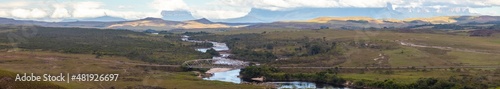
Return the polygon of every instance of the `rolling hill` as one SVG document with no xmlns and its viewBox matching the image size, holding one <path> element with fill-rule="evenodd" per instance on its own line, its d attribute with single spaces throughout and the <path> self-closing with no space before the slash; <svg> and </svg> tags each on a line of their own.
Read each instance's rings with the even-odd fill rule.
<svg viewBox="0 0 500 89">
<path fill-rule="evenodd" d="M 393 19 L 377 19 L 369 17 L 358 16 L 356 17 L 321 17 L 305 20 L 280 21 L 268 23 L 237 23 L 217 22 L 213 22 L 205 18 L 193 20 L 181 21 L 172 21 L 159 18 L 146 18 L 137 20 L 104 22 L 100 21 L 85 21 L 63 22 L 49 22 L 26 20 L 18 20 L 7 18 L 0 18 L 0 24 L 11 25 L 35 25 L 49 27 L 71 27 L 88 28 L 111 29 L 124 29 L 136 31 L 142 31 L 150 29 L 160 31 L 166 31 L 176 29 L 201 29 L 224 28 L 239 28 L 243 27 L 248 28 L 287 28 L 310 29 L 319 29 L 322 27 L 337 29 L 354 29 L 377 28 L 410 28 L 419 27 L 427 25 L 450 25 L 476 27 L 493 26 L 491 25 L 499 24 L 500 20 L 500 16 L 447 16 L 424 18 Z"/>
<path fill-rule="evenodd" d="M 162 31 L 176 29 L 189 29 L 212 28 L 229 28 L 235 26 L 241 25 L 245 25 L 245 24 L 225 23 L 220 23 L 212 22 L 209 20 L 203 18 L 201 19 L 185 21 L 174 21 L 164 20 L 160 18 L 146 18 L 137 20 L 125 21 L 101 22 L 103 21 L 85 21 L 63 22 L 45 22 L 41 21 L 23 20 L 18 20 L 7 18 L 0 18 L 0 24 L 9 25 L 35 25 L 49 27 L 71 27 L 88 28 L 111 29 L 126 29 L 136 31 L 143 31 L 148 29 L 152 29 Z"/>
<path fill-rule="evenodd" d="M 440 25 L 444 24 L 464 26 L 492 25 L 497 24 L 500 20 L 500 16 L 440 16 L 442 17 L 419 18 L 411 18 L 399 20 L 397 19 L 376 19 L 368 17 L 320 17 L 308 20 L 284 21 L 269 23 L 265 23 L 249 26 L 249 28 L 289 28 L 310 29 L 319 29 L 320 27 L 324 27 L 340 29 L 352 29 L 375 28 L 404 28 L 417 26 L 424 25 Z"/>
</svg>

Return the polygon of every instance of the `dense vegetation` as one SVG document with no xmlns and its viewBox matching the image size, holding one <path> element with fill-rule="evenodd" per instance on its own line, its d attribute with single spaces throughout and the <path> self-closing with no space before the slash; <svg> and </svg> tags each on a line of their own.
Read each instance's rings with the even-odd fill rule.
<svg viewBox="0 0 500 89">
<path fill-rule="evenodd" d="M 326 40 L 326 37 L 320 38 L 316 38 L 304 37 L 297 39 L 273 39 L 263 38 L 265 33 L 260 34 L 245 34 L 223 35 L 196 35 L 192 38 L 194 39 L 213 40 L 227 43 L 232 50 L 231 51 L 234 55 L 230 57 L 235 59 L 239 59 L 243 60 L 263 63 L 278 64 L 303 64 L 321 66 L 327 66 L 336 65 L 344 62 L 347 56 L 345 53 L 352 48 L 372 49 L 377 50 L 386 50 L 393 49 L 397 48 L 397 44 L 391 43 L 387 41 L 381 40 L 359 40 L 355 41 L 351 39 L 346 39 Z M 321 63 L 321 61 L 327 61 L 332 59 L 335 63 Z M 279 60 L 281 61 L 274 61 Z"/>
<path fill-rule="evenodd" d="M 170 34 L 165 34 L 165 36 L 151 36 L 145 33 L 136 32 L 124 30 L 118 30 L 75 28 L 60 28 L 38 27 L 26 27 L 32 30 L 17 30 L 10 32 L 0 33 L 0 35 L 6 36 L 9 34 L 15 34 L 17 35 L 10 38 L 15 40 L 11 43 L 8 37 L 1 37 L 0 42 L 4 44 L 10 44 L 12 43 L 17 44 L 18 48 L 29 50 L 36 50 L 53 51 L 67 53 L 72 53 L 95 54 L 97 59 L 102 56 L 124 56 L 134 60 L 139 60 L 153 63 L 168 64 L 179 64 L 185 61 L 200 58 L 209 58 L 210 55 L 195 51 L 189 46 L 207 45 L 205 44 L 200 44 L 196 45 L 180 42 L 180 35 Z M 29 31 L 30 35 L 28 36 L 24 36 L 25 32 Z M 12 27 L 11 29 L 16 29 L 16 27 Z M 3 29 L 10 28 L 8 27 L 4 27 Z M 18 39 L 14 37 L 19 36 Z"/>
<path fill-rule="evenodd" d="M 326 71 L 314 73 L 286 73 L 280 72 L 280 70 L 276 68 L 272 67 L 262 66 L 251 66 L 246 68 L 245 68 L 239 73 L 242 75 L 242 79 L 248 81 L 252 81 L 251 78 L 264 77 L 266 82 L 267 81 L 307 81 L 321 83 L 326 83 L 330 84 L 339 85 L 345 82 L 346 82 L 346 80 L 341 78 L 333 73 L 332 71 Z"/>
<path fill-rule="evenodd" d="M 489 80 L 487 76 L 481 75 L 471 75 L 467 74 L 459 76 L 451 76 L 447 78 L 431 78 L 433 77 L 419 78 L 417 81 L 409 83 L 400 83 L 393 79 L 388 79 L 380 81 L 366 80 L 355 80 L 343 78 L 338 75 L 340 69 L 329 69 L 324 71 L 313 73 L 294 73 L 284 72 L 278 68 L 271 67 L 265 66 L 253 66 L 242 69 L 240 73 L 244 80 L 251 81 L 251 78 L 264 77 L 266 81 L 307 81 L 321 83 L 325 83 L 335 85 L 341 85 L 348 86 L 356 88 L 366 88 L 368 87 L 373 88 L 396 89 L 485 89 L 489 87 L 493 87 L 498 86 L 498 82 L 488 83 L 488 81 L 495 81 L 499 79 L 494 78 Z M 496 72 L 500 72 L 498 68 L 493 76 L 497 76 Z"/>
</svg>

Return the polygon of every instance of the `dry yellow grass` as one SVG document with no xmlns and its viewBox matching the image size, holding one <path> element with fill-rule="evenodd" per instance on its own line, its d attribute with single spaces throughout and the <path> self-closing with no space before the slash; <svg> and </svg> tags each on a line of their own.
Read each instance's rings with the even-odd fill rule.
<svg viewBox="0 0 500 89">
<path fill-rule="evenodd" d="M 432 23 L 435 24 L 442 24 L 449 23 L 453 23 L 458 22 L 454 19 L 458 17 L 456 16 L 441 16 L 439 17 L 423 18 L 409 18 L 402 21 L 412 21 L 419 20 Z"/>
<path fill-rule="evenodd" d="M 305 21 L 297 21 L 300 22 L 307 22 L 322 23 L 327 23 L 329 21 L 341 21 L 354 20 L 358 20 L 367 21 L 371 23 L 383 23 L 383 21 L 381 20 L 376 19 L 368 17 L 320 17 L 318 18 L 317 18 Z"/>
<path fill-rule="evenodd" d="M 439 24 L 454 23 L 458 21 L 454 19 L 460 17 L 458 16 L 441 16 L 439 17 L 421 18 L 410 18 L 402 20 L 394 19 L 376 19 L 368 17 L 320 17 L 309 20 L 301 21 L 282 21 L 285 22 L 303 22 L 322 23 L 326 23 L 330 21 L 341 21 L 354 20 L 359 21 L 359 20 L 363 21 L 367 21 L 371 23 L 375 23 L 379 24 L 384 23 L 384 21 L 399 23 L 407 21 L 414 21 L 418 20 L 435 24 Z M 467 19 L 471 19 L 475 18 L 475 16 L 471 16 L 471 17 Z"/>
<path fill-rule="evenodd" d="M 173 27 L 179 27 L 188 29 L 203 28 L 226 28 L 231 27 L 223 24 L 205 24 L 194 21 L 187 21 L 184 23 L 188 23 L 186 24 L 180 24 Z"/>
<path fill-rule="evenodd" d="M 166 27 L 173 28 L 181 28 L 190 29 L 207 28 L 227 28 L 231 27 L 223 24 L 205 24 L 194 21 L 187 21 L 183 23 L 179 24 L 166 24 L 166 23 L 143 20 L 140 21 L 135 21 L 123 23 L 115 24 L 109 26 L 106 28 L 111 28 L 128 27 L 126 26 L 133 27 L 149 27 L 166 28 Z"/>
<path fill-rule="evenodd" d="M 167 24 L 163 23 L 157 23 L 150 21 L 135 21 L 133 22 L 129 22 L 118 24 L 114 24 L 107 27 L 108 28 L 120 27 L 125 26 L 137 27 L 140 26 L 147 26 L 160 27 L 167 26 Z"/>
</svg>

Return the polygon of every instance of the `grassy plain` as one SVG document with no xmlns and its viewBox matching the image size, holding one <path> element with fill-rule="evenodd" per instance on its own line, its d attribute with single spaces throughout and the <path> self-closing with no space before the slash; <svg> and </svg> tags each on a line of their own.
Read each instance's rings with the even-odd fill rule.
<svg viewBox="0 0 500 89">
<path fill-rule="evenodd" d="M 334 69 L 334 67 L 355 67 L 359 69 L 340 69 L 339 76 L 350 81 L 358 81 L 362 80 L 377 81 L 385 81 L 390 80 L 400 84 L 411 84 L 416 82 L 423 78 L 436 78 L 444 80 L 449 79 L 451 75 L 457 78 L 463 78 L 464 83 L 469 83 L 472 81 L 482 84 L 486 84 L 492 88 L 499 86 L 499 78 L 497 73 L 500 62 L 500 51 L 499 34 L 496 33 L 489 37 L 474 37 L 468 36 L 466 32 L 447 31 L 443 30 L 427 31 L 405 32 L 394 30 L 343 30 L 323 29 L 317 30 L 295 29 L 251 29 L 253 30 L 216 32 L 213 34 L 199 37 L 198 39 L 206 39 L 227 42 L 235 48 L 246 49 L 252 50 L 258 52 L 271 52 L 279 58 L 275 61 L 261 63 L 265 65 L 282 67 L 301 66 L 307 68 L 290 69 L 281 69 L 287 73 L 317 73 L 323 71 L 329 68 L 319 69 L 306 69 L 309 67 L 332 67 L 329 69 Z M 306 54 L 312 50 L 311 45 L 319 45 L 321 48 L 319 54 Z M 461 68 L 461 66 L 494 66 L 489 68 Z M 380 66 L 390 67 L 393 69 L 375 69 Z M 381 57 L 381 55 L 388 59 L 380 61 L 375 59 Z M 333 46 L 339 46 L 344 50 L 339 51 Z M 342 52 L 342 55 L 336 55 L 331 51 L 338 52 Z M 401 42 L 408 43 L 413 45 L 402 45 Z M 430 69 L 433 67 L 442 67 L 438 69 Z M 358 68 L 372 67 L 365 69 Z M 466 80 L 468 79 L 477 79 L 475 80 Z"/>
<path fill-rule="evenodd" d="M 62 82 L 50 82 L 56 85 L 66 88 L 80 89 L 83 88 L 111 88 L 111 87 L 119 89 L 130 88 L 169 88 L 192 89 L 237 89 L 241 88 L 258 89 L 264 88 L 259 86 L 238 84 L 216 81 L 207 81 L 196 77 L 195 73 L 191 72 L 182 72 L 178 67 L 170 68 L 172 69 L 164 68 L 167 70 L 156 70 L 149 68 L 137 67 L 137 65 L 149 65 L 149 63 L 134 60 L 130 60 L 124 57 L 111 56 L 106 56 L 102 58 L 96 59 L 94 55 L 84 54 L 71 54 L 40 51 L 23 51 L 19 52 L 0 52 L 0 69 L 7 70 L 0 73 L 0 75 L 8 71 L 14 72 L 7 74 L 22 73 L 34 73 L 35 75 L 48 74 L 71 73 L 69 74 L 88 73 L 106 74 L 115 73 L 120 74 L 118 81 L 104 82 L 81 82 L 71 81 L 70 83 Z M 27 84 L 31 86 L 32 82 L 25 83 L 23 82 L 14 82 L 17 84 Z M 46 84 L 50 85 L 51 84 L 46 82 L 41 84 Z"/>
<path fill-rule="evenodd" d="M 102 29 L 76 28 L 53 28 L 47 27 L 2 25 L 0 28 L 0 43 L 0 69 L 6 72 L 0 71 L 0 75 L 5 74 L 9 75 L 19 73 L 34 73 L 34 75 L 67 73 L 74 74 L 90 73 L 93 74 L 109 74 L 111 73 L 120 75 L 118 81 L 106 82 L 83 82 L 71 81 L 70 83 L 62 82 L 7 82 L 7 86 L 15 86 L 12 88 L 25 88 L 23 87 L 14 87 L 19 85 L 28 84 L 23 86 L 36 86 L 37 84 L 58 87 L 74 89 L 84 89 L 88 88 L 97 89 L 106 89 L 110 88 L 119 89 L 154 89 L 159 88 L 176 89 L 217 89 L 262 88 L 264 87 L 250 85 L 238 84 L 216 81 L 207 81 L 200 78 L 193 72 L 183 70 L 179 65 L 187 60 L 192 60 L 200 58 L 206 58 L 211 56 L 194 50 L 194 44 L 187 42 L 181 42 L 179 34 L 168 34 L 154 35 L 145 33 L 122 30 Z M 1 79 L 0 84 L 4 84 Z M 27 29 L 18 29 L 22 27 Z"/>
<path fill-rule="evenodd" d="M 499 41 L 500 39 L 496 33 L 491 37 L 472 37 L 465 35 L 452 35 L 445 31 L 440 31 L 432 33 L 419 33 L 398 32 L 386 30 L 371 31 L 369 30 L 334 30 L 330 29 L 320 30 L 279 29 L 253 29 L 251 30 L 240 30 L 221 32 L 215 32 L 216 35 L 226 36 L 252 33 L 260 35 L 259 39 L 266 39 L 271 42 L 275 41 L 292 40 L 305 39 L 303 38 L 314 39 L 321 39 L 333 41 L 336 40 L 347 40 L 357 42 L 361 42 L 369 40 L 376 41 L 384 41 L 389 42 L 394 45 L 397 49 L 382 50 L 351 47 L 345 55 L 349 57 L 346 62 L 339 65 L 344 66 L 362 66 L 374 63 L 373 59 L 378 57 L 379 54 L 384 54 L 389 56 L 389 64 L 394 67 L 419 66 L 445 66 L 468 65 L 499 65 L 500 59 L 500 45 Z M 296 46 L 275 46 L 271 51 L 278 54 L 284 52 L 293 51 Z M 431 46 L 431 47 L 416 47 L 400 45 L 399 41 L 418 45 Z M 238 44 L 241 46 L 248 46 L 253 44 Z M 256 50 L 266 50 L 257 48 Z M 441 47 L 442 48 L 431 48 L 433 47 Z"/>
</svg>

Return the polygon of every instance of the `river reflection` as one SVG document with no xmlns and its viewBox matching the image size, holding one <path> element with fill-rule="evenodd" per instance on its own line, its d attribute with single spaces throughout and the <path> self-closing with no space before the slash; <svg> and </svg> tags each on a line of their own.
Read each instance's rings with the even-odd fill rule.
<svg viewBox="0 0 500 89">
<path fill-rule="evenodd" d="M 304 82 L 298 81 L 294 81 L 292 82 L 268 82 L 266 83 L 271 83 L 275 85 L 277 87 L 275 88 L 282 89 L 306 89 L 304 88 L 311 89 L 311 88 L 318 89 L 348 89 L 346 88 L 341 88 L 326 84 L 319 84 L 311 82 Z"/>
<path fill-rule="evenodd" d="M 217 72 L 213 74 L 213 76 L 207 78 L 203 78 L 203 79 L 208 80 L 214 80 L 228 82 L 237 83 L 241 83 L 242 80 L 238 77 L 240 70 L 241 69 L 234 69 L 236 70 L 232 70 L 223 72 Z"/>
</svg>

